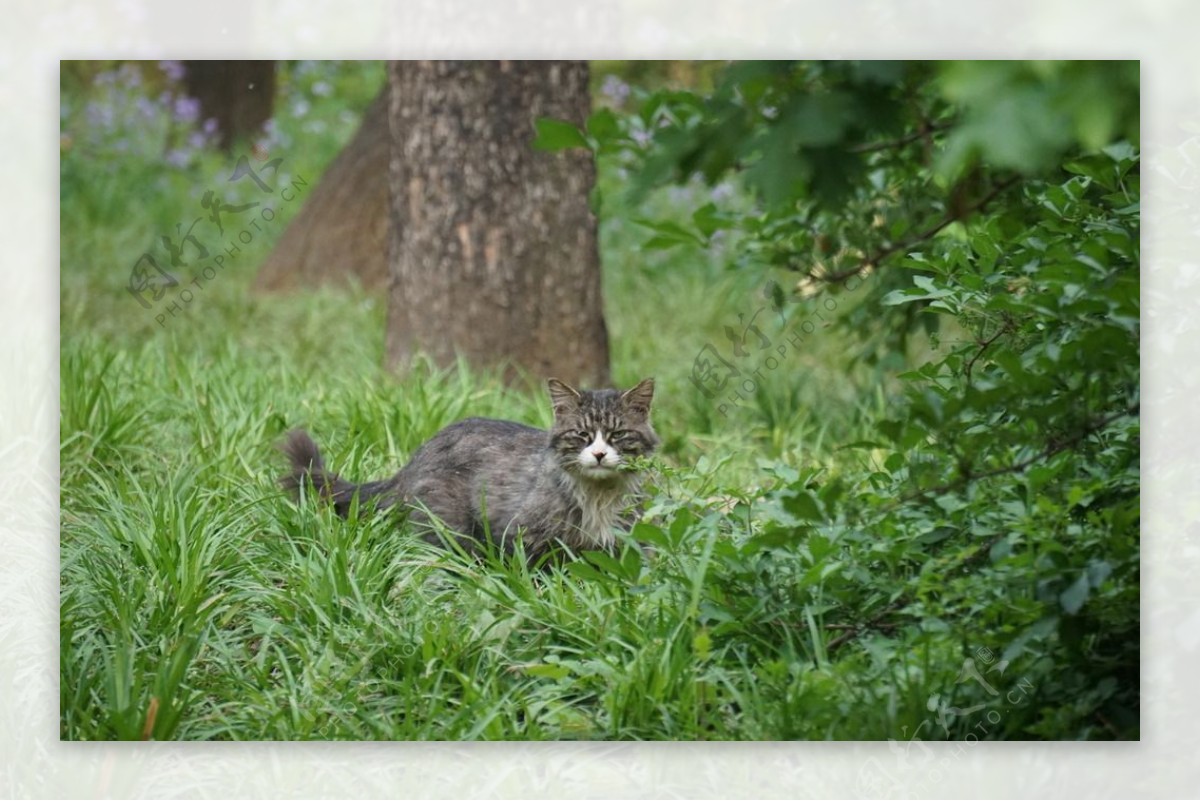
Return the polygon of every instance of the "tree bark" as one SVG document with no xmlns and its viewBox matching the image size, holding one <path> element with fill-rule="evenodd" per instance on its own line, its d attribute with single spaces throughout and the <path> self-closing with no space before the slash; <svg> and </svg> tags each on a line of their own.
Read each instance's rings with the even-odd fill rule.
<svg viewBox="0 0 1200 801">
<path fill-rule="evenodd" d="M 609 350 L 602 305 L 596 222 L 588 204 L 596 173 L 590 153 L 579 150 L 544 152 L 533 150 L 534 120 L 546 116 L 583 125 L 590 110 L 587 62 L 394 62 L 389 65 L 391 149 L 389 170 L 391 219 L 389 256 L 391 280 L 386 351 L 390 367 L 404 368 L 417 353 L 427 353 L 438 365 L 451 365 L 459 354 L 476 366 L 503 368 L 506 379 L 557 377 L 571 383 L 596 386 L 609 384 Z"/>
<path fill-rule="evenodd" d="M 257 134 L 272 114 L 275 88 L 275 61 L 252 61 L 185 61 L 184 83 L 187 93 L 200 102 L 201 120 L 212 118 L 217 120 L 220 147 L 229 151 L 237 140 L 249 138 Z"/>
<path fill-rule="evenodd" d="M 256 279 L 256 288 L 269 291 L 329 284 L 343 284 L 353 275 L 368 289 L 383 291 L 388 285 L 388 195 L 387 168 L 389 156 L 388 91 L 386 85 L 365 112 L 358 131 L 329 166 L 262 266 Z"/>
</svg>

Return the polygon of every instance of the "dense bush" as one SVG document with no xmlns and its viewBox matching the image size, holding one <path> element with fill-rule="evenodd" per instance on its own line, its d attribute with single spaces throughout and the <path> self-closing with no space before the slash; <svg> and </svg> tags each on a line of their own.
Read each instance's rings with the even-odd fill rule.
<svg viewBox="0 0 1200 801">
<path fill-rule="evenodd" d="M 647 93 L 609 92 L 612 106 L 595 113 L 582 133 L 541 123 L 542 147 L 585 144 L 621 160 L 639 192 L 657 183 L 740 179 L 758 202 L 739 211 L 699 204 L 688 220 L 647 220 L 647 248 L 704 247 L 732 232 L 740 245 L 733 269 L 761 274 L 784 327 L 778 358 L 757 326 L 737 326 L 725 348 L 697 358 L 692 378 L 720 409 L 736 408 L 771 370 L 789 371 L 782 356 L 831 319 L 855 358 L 893 368 L 906 387 L 864 441 L 838 443 L 864 456 L 832 467 L 814 458 L 765 466 L 777 480 L 759 494 L 738 493 L 713 552 L 719 571 L 706 586 L 703 623 L 712 626 L 713 646 L 755 663 L 777 664 L 779 639 L 766 636 L 774 625 L 804 631 L 804 659 L 862 668 L 845 650 L 862 649 L 883 683 L 895 679 L 910 732 L 936 711 L 938 736 L 965 737 L 979 718 L 960 711 L 1004 708 L 1002 686 L 1030 684 L 1030 702 L 987 732 L 1002 737 L 1119 737 L 1136 735 L 1138 723 L 1139 289 L 1138 68 L 1134 63 L 806 64 L 774 62 L 730 65 L 710 95 L 670 89 Z M 995 660 L 991 685 L 973 672 L 979 663 Z M 761 630 L 762 649 L 747 648 L 746 630 Z M 907 695 L 901 688 L 915 679 L 932 694 Z M 926 333 L 918 350 L 909 336 L 919 326 Z M 943 709 L 960 709 L 959 720 L 948 726 Z M 858 294 L 837 317 L 839 299 Z"/>
</svg>

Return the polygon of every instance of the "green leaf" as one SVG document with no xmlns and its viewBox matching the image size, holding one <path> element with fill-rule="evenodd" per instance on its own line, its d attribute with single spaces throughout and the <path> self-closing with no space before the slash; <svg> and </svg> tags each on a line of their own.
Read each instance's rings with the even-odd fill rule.
<svg viewBox="0 0 1200 801">
<path fill-rule="evenodd" d="M 806 490 L 798 490 L 790 497 L 785 498 L 783 502 L 784 508 L 795 517 L 802 519 L 819 520 L 824 518 L 818 499 L 810 492 Z"/>
<path fill-rule="evenodd" d="M 611 109 L 603 108 L 594 112 L 587 120 L 586 127 L 589 134 L 601 145 L 607 144 L 616 139 L 620 133 L 618 118 Z"/>
<path fill-rule="evenodd" d="M 568 666 L 551 664 L 535 664 L 523 666 L 523 671 L 528 674 L 534 676 L 560 680 L 569 676 L 571 671 Z"/>
<path fill-rule="evenodd" d="M 999 562 L 1011 555 L 1013 550 L 1011 542 L 1006 538 L 994 543 L 989 550 L 989 556 L 991 563 Z"/>
<path fill-rule="evenodd" d="M 631 538 L 638 542 L 644 542 L 659 548 L 669 548 L 670 542 L 665 532 L 658 526 L 642 521 L 640 521 L 635 524 L 630 533 Z"/>
<path fill-rule="evenodd" d="M 1089 578 L 1086 571 L 1068 588 L 1060 594 L 1059 601 L 1064 611 L 1072 615 L 1077 614 L 1089 596 Z"/>
<path fill-rule="evenodd" d="M 642 558 L 642 551 L 636 545 L 625 549 L 620 561 L 621 568 L 624 576 L 628 578 L 631 582 L 637 579 L 641 570 Z"/>
<path fill-rule="evenodd" d="M 650 229 L 658 235 L 655 239 L 659 239 L 677 244 L 705 245 L 704 240 L 694 233 L 678 223 L 667 220 L 662 221 L 643 218 L 633 219 L 634 224 Z"/>
<path fill-rule="evenodd" d="M 655 235 L 642 244 L 642 250 L 667 250 L 678 247 L 690 245 L 693 244 L 676 238 L 660 235 Z"/>
<path fill-rule="evenodd" d="M 627 578 L 622 563 L 609 554 L 603 551 L 584 551 L 583 556 L 592 564 L 608 573 L 621 578 Z"/>
<path fill-rule="evenodd" d="M 958 533 L 958 529 L 951 526 L 938 526 L 938 527 L 922 535 L 918 538 L 918 542 L 926 545 L 935 544 L 943 541 Z"/>
<path fill-rule="evenodd" d="M 718 230 L 730 227 L 731 221 L 729 217 L 719 212 L 715 204 L 710 202 L 700 207 L 692 216 L 692 222 L 705 238 L 709 238 Z"/>
<path fill-rule="evenodd" d="M 786 463 L 762 459 L 758 459 L 758 467 L 764 472 L 775 477 L 788 484 L 797 483 L 800 479 L 800 473 L 795 467 Z"/>
<path fill-rule="evenodd" d="M 692 649 L 697 660 L 702 662 L 708 660 L 711 650 L 712 639 L 707 629 L 702 628 L 693 636 L 692 645 Z"/>
<path fill-rule="evenodd" d="M 820 94 L 806 94 L 798 96 L 790 112 L 781 123 L 781 127 L 789 134 L 792 146 L 824 147 L 838 142 L 850 120 L 852 112 L 852 101 L 847 95 L 840 92 L 827 92 Z"/>
<path fill-rule="evenodd" d="M 1030 626 L 1013 640 L 1005 649 L 1001 657 L 1005 662 L 1010 662 L 1019 657 L 1026 649 L 1026 644 L 1032 641 L 1040 641 L 1045 638 L 1058 628 L 1059 618 L 1054 614 L 1038 621 Z"/>
<path fill-rule="evenodd" d="M 573 124 L 551 118 L 539 118 L 535 123 L 537 137 L 533 144 L 534 148 L 545 151 L 554 151 L 578 147 L 590 148 L 589 142 L 580 130 Z"/>
<path fill-rule="evenodd" d="M 1089 581 L 1091 587 L 1096 588 L 1100 586 L 1112 573 L 1112 566 L 1108 561 L 1102 560 L 1096 560 L 1089 564 L 1087 573 Z"/>
<path fill-rule="evenodd" d="M 565 566 L 566 571 L 577 577 L 586 581 L 602 584 L 608 584 L 613 583 L 613 577 L 609 574 L 603 573 L 588 563 L 580 560 L 573 560 Z"/>
<path fill-rule="evenodd" d="M 807 527 L 799 528 L 770 524 L 761 532 L 748 541 L 744 547 L 745 553 L 753 553 L 770 548 L 788 548 L 797 544 L 810 534 L 811 530 Z"/>
</svg>

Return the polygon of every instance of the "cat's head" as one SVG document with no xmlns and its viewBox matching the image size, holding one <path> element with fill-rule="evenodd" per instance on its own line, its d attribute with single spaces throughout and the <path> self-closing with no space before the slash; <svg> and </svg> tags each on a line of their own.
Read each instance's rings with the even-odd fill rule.
<svg viewBox="0 0 1200 801">
<path fill-rule="evenodd" d="M 627 472 L 633 458 L 651 454 L 659 444 L 659 439 L 651 426 L 650 409 L 654 386 L 653 379 L 648 378 L 627 391 L 611 390 L 579 391 L 556 379 L 549 379 L 548 386 L 554 410 L 554 424 L 551 430 L 551 444 L 563 468 L 573 475 L 595 481 L 614 481 Z"/>
</svg>

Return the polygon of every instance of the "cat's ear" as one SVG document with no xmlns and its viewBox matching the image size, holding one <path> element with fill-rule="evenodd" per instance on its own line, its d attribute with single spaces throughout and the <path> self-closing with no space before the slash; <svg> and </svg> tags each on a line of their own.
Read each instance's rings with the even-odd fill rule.
<svg viewBox="0 0 1200 801">
<path fill-rule="evenodd" d="M 632 388 L 622 393 L 621 400 L 627 409 L 644 415 L 648 415 L 654 391 L 654 378 L 646 378 Z"/>
<path fill-rule="evenodd" d="M 550 378 L 547 383 L 554 410 L 556 414 L 578 410 L 581 397 L 580 393 L 565 383 L 555 378 Z"/>
</svg>

